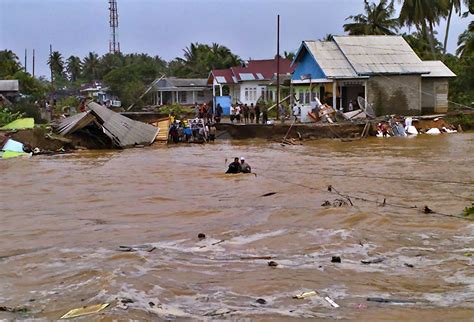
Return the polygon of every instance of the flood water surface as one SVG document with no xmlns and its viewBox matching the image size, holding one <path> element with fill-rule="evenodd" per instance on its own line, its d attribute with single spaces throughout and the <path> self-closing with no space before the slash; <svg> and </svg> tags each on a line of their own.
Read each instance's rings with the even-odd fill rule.
<svg viewBox="0 0 474 322">
<path fill-rule="evenodd" d="M 152 146 L 148 148 L 119 151 L 90 151 L 60 156 L 0 161 L 0 306 L 27 307 L 27 312 L 0 312 L 0 318 L 28 318 L 57 319 L 71 309 L 93 304 L 111 303 L 111 307 L 86 319 L 174 319 L 183 320 L 230 319 L 295 319 L 422 320 L 473 321 L 474 310 L 474 221 L 444 216 L 457 215 L 474 201 L 474 133 L 405 139 L 373 139 L 351 142 L 326 140 L 307 142 L 300 146 L 283 146 L 265 141 L 243 142 L 219 142 L 213 145 Z M 226 164 L 235 156 L 245 156 L 256 175 L 224 175 Z M 319 294 L 305 299 L 292 299 L 294 295 L 315 289 Z M 399 300 L 385 303 L 367 301 L 368 297 Z M 335 309 L 324 297 L 329 297 L 341 307 Z M 425 205 L 437 213 L 425 214 L 422 210 Z M 331 263 L 332 256 L 340 256 L 341 263 Z M 205 233 L 206 239 L 198 239 L 198 233 Z M 273 260 L 278 266 L 267 266 Z"/>
</svg>

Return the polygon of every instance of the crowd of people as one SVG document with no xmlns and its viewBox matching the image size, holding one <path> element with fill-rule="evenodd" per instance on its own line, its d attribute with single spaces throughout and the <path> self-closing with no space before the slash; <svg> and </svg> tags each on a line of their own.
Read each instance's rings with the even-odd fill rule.
<svg viewBox="0 0 474 322">
<path fill-rule="evenodd" d="M 176 120 L 171 123 L 169 130 L 169 140 L 174 143 L 197 143 L 214 142 L 216 137 L 217 128 L 215 123 L 204 123 L 204 120 L 199 118 L 186 121 L 182 121 Z"/>
<path fill-rule="evenodd" d="M 226 174 L 230 174 L 247 173 L 251 173 L 251 169 L 250 165 L 246 162 L 244 157 L 240 157 L 240 163 L 238 157 L 235 157 L 233 162 L 230 163 L 226 172 Z"/>
<path fill-rule="evenodd" d="M 268 120 L 268 109 L 266 105 L 262 105 L 261 107 L 259 103 L 253 104 L 252 102 L 250 105 L 246 104 L 241 104 L 237 103 L 231 105 L 230 114 L 230 120 L 232 123 L 237 122 L 235 123 L 252 124 L 261 124 L 267 124 Z"/>
<path fill-rule="evenodd" d="M 216 122 L 214 123 L 219 124 L 221 121 L 222 116 L 223 114 L 223 110 L 220 104 L 217 104 L 215 111 L 212 106 L 205 103 L 204 103 L 200 105 L 196 102 L 194 106 L 195 117 L 198 118 L 202 119 L 207 123 L 211 123 Z"/>
</svg>

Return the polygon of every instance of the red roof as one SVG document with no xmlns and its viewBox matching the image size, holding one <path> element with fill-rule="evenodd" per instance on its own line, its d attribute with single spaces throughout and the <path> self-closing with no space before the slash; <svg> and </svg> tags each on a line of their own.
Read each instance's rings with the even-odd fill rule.
<svg viewBox="0 0 474 322">
<path fill-rule="evenodd" d="M 245 67 L 238 66 L 227 69 L 212 70 L 208 82 L 212 84 L 213 78 L 216 78 L 217 82 L 221 84 L 234 84 L 241 81 L 262 80 L 270 80 L 277 74 L 277 58 L 264 60 L 250 60 Z M 291 66 L 291 60 L 280 57 L 280 75 L 288 74 L 293 72 L 296 66 L 295 65 Z"/>
</svg>

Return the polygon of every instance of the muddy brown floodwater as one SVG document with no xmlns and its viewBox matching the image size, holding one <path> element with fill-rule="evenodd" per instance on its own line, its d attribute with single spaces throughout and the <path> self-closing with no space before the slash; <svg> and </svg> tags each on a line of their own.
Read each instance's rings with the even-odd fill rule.
<svg viewBox="0 0 474 322">
<path fill-rule="evenodd" d="M 99 314 L 87 316 L 86 320 L 139 319 L 155 320 L 274 319 L 283 321 L 300 319 L 415 320 L 472 321 L 474 317 L 474 256 L 474 221 L 422 213 L 421 208 L 426 205 L 438 213 L 457 215 L 474 201 L 474 133 L 430 137 L 375 139 L 346 143 L 333 140 L 306 142 L 301 146 L 283 146 L 263 141 L 221 142 L 211 145 L 156 146 L 120 151 L 90 151 L 60 156 L 0 161 L 0 306 L 27 307 L 27 312 L 0 312 L 0 318 L 26 318 L 57 319 L 71 309 L 92 304 L 113 303 Z M 224 175 L 226 158 L 230 161 L 233 156 L 245 156 L 257 175 Z M 351 195 L 353 206 L 323 207 L 325 201 L 333 202 L 341 196 L 326 190 L 329 184 L 342 193 Z M 380 303 L 366 301 L 367 297 L 407 300 L 411 303 Z M 293 300 L 293 295 L 314 289 L 321 295 Z M 335 309 L 324 300 L 326 295 L 341 306 Z M 332 256 L 341 256 L 341 263 L 331 263 Z M 119 246 L 137 247 L 125 253 Z M 279 266 L 267 266 L 270 256 Z M 199 241 L 197 233 L 204 233 L 208 238 Z M 363 264 L 361 260 L 375 260 L 379 263 Z M 117 303 L 124 298 L 128 304 Z"/>
</svg>

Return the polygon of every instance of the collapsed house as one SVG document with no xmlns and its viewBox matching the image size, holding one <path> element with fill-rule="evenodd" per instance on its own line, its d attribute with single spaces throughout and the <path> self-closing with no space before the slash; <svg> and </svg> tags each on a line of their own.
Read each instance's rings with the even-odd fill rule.
<svg viewBox="0 0 474 322">
<path fill-rule="evenodd" d="M 87 103 L 88 110 L 62 120 L 57 127 L 57 131 L 62 135 L 66 135 L 73 134 L 92 139 L 98 143 L 98 145 L 105 148 L 110 147 L 123 148 L 132 147 L 138 145 L 149 145 L 153 143 L 158 134 L 160 129 L 148 124 L 130 119 L 94 102 Z"/>
</svg>

